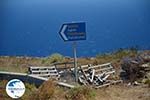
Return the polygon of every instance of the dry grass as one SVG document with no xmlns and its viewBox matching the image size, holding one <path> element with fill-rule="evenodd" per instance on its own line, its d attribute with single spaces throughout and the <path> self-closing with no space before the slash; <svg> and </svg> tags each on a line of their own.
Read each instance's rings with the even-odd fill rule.
<svg viewBox="0 0 150 100">
<path fill-rule="evenodd" d="M 19 73 L 23 72 L 21 73 L 27 72 L 29 66 L 34 65 L 41 65 L 41 59 L 39 58 L 23 57 L 0 57 L 0 71 L 6 71 L 17 72 L 21 72 Z"/>
<path fill-rule="evenodd" d="M 147 87 L 149 86 L 128 86 L 123 84 L 117 85 L 113 85 L 105 88 L 97 89 L 96 90 L 88 87 L 78 87 L 70 90 L 61 88 L 62 87 L 57 87 L 55 83 L 50 80 L 50 81 L 45 82 L 38 90 L 39 91 L 32 92 L 32 95 L 28 97 L 28 99 L 37 100 L 150 100 L 150 88 Z M 25 100 L 27 99 L 22 99 Z"/>
<path fill-rule="evenodd" d="M 115 86 L 109 86 L 111 87 L 96 90 L 96 100 L 150 100 L 150 88 L 146 88 L 139 86 L 129 87 L 122 85 L 117 85 Z"/>
<path fill-rule="evenodd" d="M 61 88 L 57 86 L 56 85 L 56 84 L 51 81 L 47 81 L 37 89 L 33 86 L 28 84 L 26 84 L 27 91 L 21 99 L 22 100 L 150 100 L 150 88 L 146 87 L 146 88 L 141 86 L 129 87 L 122 85 L 116 85 L 105 88 L 94 90 L 96 89 L 91 89 L 83 87 L 80 87 L 76 89 L 70 90 Z M 47 61 L 51 60 L 49 59 L 38 58 L 22 57 L 21 58 L 15 57 L 0 57 L 0 71 L 4 71 L 23 72 L 27 72 L 29 66 L 33 65 L 34 66 L 38 66 L 47 65 Z M 120 62 L 123 57 L 130 56 L 135 56 L 137 53 L 134 51 L 119 51 L 111 54 L 99 55 L 94 58 L 79 58 L 78 60 L 78 64 L 82 65 L 85 64 L 100 64 L 110 62 L 112 62 L 115 67 L 115 69 L 119 70 L 120 66 Z M 6 98 L 1 100 L 10 100 L 7 95 L 5 91 L 6 90 L 1 90 L 0 93 L 6 96 Z M 6 81 L 0 81 L 0 87 L 5 87 Z M 66 62 L 72 61 L 71 59 L 67 59 L 63 60 Z M 91 99 L 91 94 L 93 94 L 93 96 Z M 56 59 L 52 60 L 55 61 Z"/>
<path fill-rule="evenodd" d="M 73 89 L 66 89 L 56 86 L 56 84 L 51 80 L 49 80 L 41 85 L 38 89 L 33 85 L 29 84 L 25 84 L 26 90 L 25 94 L 19 99 L 22 100 L 150 100 L 150 88 L 147 87 L 149 86 L 130 86 L 130 87 L 123 84 L 117 85 L 113 85 L 108 87 L 97 89 L 96 90 L 88 87 L 80 87 Z M 11 100 L 11 98 L 6 94 L 5 87 L 7 83 L 7 81 L 0 81 L 0 88 L 1 86 L 0 93 L 0 100 Z M 2 96 L 3 94 L 3 98 Z"/>
<path fill-rule="evenodd" d="M 65 58 L 61 55 L 56 53 L 48 57 L 43 58 L 31 57 L 5 57 L 1 56 L 0 59 L 0 71 L 4 71 L 21 72 L 27 72 L 29 66 L 46 66 L 52 64 L 50 63 L 59 62 L 71 62 L 74 60 L 71 58 Z M 112 63 L 117 65 L 117 68 L 119 68 L 118 65 L 120 64 L 120 60 L 124 57 L 129 56 L 135 56 L 137 53 L 135 51 L 129 50 L 119 50 L 113 53 L 105 54 L 96 55 L 96 57 L 90 58 L 91 57 L 83 58 L 78 58 L 78 65 L 91 64 L 95 65 L 100 64 L 106 63 L 108 62 L 112 62 Z"/>
<path fill-rule="evenodd" d="M 92 88 L 83 86 L 79 86 L 81 87 L 77 87 L 72 89 L 67 92 L 66 97 L 67 100 L 91 100 L 95 99 L 95 92 Z"/>
<path fill-rule="evenodd" d="M 98 89 L 97 90 L 89 88 L 90 87 L 79 87 L 74 89 L 68 90 L 55 86 L 55 84 L 51 82 L 53 81 L 47 81 L 49 82 L 45 82 L 38 90 L 39 91 L 33 92 L 32 96 L 28 96 L 30 97 L 27 99 L 37 100 L 150 100 L 150 88 L 146 87 L 138 86 L 134 86 L 128 87 L 124 85 L 115 85 L 104 88 Z M 22 99 L 25 100 L 27 100 L 26 99 Z"/>
<path fill-rule="evenodd" d="M 7 99 L 9 98 L 6 92 L 5 87 L 8 81 L 4 80 L 1 80 L 0 83 L 0 100 L 9 100 L 11 99 Z"/>
<path fill-rule="evenodd" d="M 28 97 L 24 98 L 24 100 L 60 100 L 61 97 L 61 100 L 65 100 L 65 92 L 66 94 L 65 90 L 62 90 L 64 89 L 57 86 L 56 85 L 52 80 L 50 80 L 45 82 L 37 89 L 37 90 L 32 92 Z"/>
<path fill-rule="evenodd" d="M 55 53 L 57 54 L 52 54 L 51 56 L 42 58 L 41 56 L 41 58 L 37 57 L 17 57 L 13 56 L 15 57 L 11 56 L 13 57 L 9 56 L 11 57 L 7 56 L 0 56 L 0 71 L 8 71 L 15 72 L 26 73 L 28 71 L 28 67 L 31 66 L 47 66 L 51 64 L 51 63 L 65 61 L 62 55 Z"/>
</svg>

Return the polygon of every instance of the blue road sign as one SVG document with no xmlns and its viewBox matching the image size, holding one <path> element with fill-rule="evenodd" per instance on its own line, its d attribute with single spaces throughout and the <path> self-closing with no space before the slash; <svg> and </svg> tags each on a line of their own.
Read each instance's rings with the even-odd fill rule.
<svg viewBox="0 0 150 100">
<path fill-rule="evenodd" d="M 82 40 L 86 40 L 86 29 L 85 22 L 81 22 L 79 23 L 67 23 L 63 24 L 61 28 L 59 33 L 61 37 L 62 37 L 64 41 L 73 41 Z"/>
</svg>

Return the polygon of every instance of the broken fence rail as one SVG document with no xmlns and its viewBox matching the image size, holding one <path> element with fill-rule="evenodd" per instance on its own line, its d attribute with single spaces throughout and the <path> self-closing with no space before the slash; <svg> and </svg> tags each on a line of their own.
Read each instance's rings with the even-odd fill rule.
<svg viewBox="0 0 150 100">
<path fill-rule="evenodd" d="M 112 63 L 105 63 L 107 64 L 103 64 L 92 66 L 91 64 L 89 65 L 84 65 L 80 66 L 80 69 L 79 74 L 81 71 L 83 75 L 83 73 L 87 75 L 85 76 L 88 76 L 88 70 L 90 69 L 94 69 L 95 71 L 95 75 L 97 75 L 101 74 L 105 72 L 106 75 L 110 74 L 114 74 L 115 72 L 115 70 L 111 64 Z"/>
<path fill-rule="evenodd" d="M 36 76 L 47 78 L 54 78 L 58 79 L 60 76 L 55 66 L 30 66 L 28 70 L 29 72 L 29 74 Z"/>
<path fill-rule="evenodd" d="M 111 74 L 115 74 L 115 70 L 111 64 L 112 63 L 105 63 L 107 64 L 96 65 L 94 66 L 90 65 L 86 65 L 80 66 L 80 72 L 79 70 L 80 75 L 79 78 L 79 82 L 84 85 L 91 85 L 95 87 L 96 88 L 104 87 L 109 85 L 114 84 L 121 82 L 121 80 L 113 81 L 115 80 L 108 81 L 107 79 Z"/>
</svg>

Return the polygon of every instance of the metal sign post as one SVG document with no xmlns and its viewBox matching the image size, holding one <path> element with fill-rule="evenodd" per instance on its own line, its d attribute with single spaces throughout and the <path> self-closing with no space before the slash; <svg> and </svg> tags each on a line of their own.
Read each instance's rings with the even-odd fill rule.
<svg viewBox="0 0 150 100">
<path fill-rule="evenodd" d="M 77 60 L 76 49 L 76 41 L 81 40 L 86 40 L 86 33 L 85 22 L 80 22 L 78 23 L 64 23 L 61 28 L 59 32 L 60 35 L 64 41 L 75 41 L 73 42 L 73 46 L 74 60 L 74 65 L 75 79 L 76 83 L 78 80 L 78 70 L 77 66 L 78 68 L 77 64 Z"/>
<path fill-rule="evenodd" d="M 73 42 L 73 47 L 74 59 L 74 66 L 75 78 L 76 83 L 78 80 L 78 74 L 77 61 L 76 48 L 76 42 Z"/>
</svg>

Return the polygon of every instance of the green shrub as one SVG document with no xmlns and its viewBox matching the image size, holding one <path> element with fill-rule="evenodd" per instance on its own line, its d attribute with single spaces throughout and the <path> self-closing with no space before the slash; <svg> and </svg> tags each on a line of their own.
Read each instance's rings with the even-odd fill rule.
<svg viewBox="0 0 150 100">
<path fill-rule="evenodd" d="M 64 58 L 63 57 L 61 54 L 55 53 L 56 54 L 52 54 L 50 57 L 51 63 L 60 62 L 62 62 Z"/>
<path fill-rule="evenodd" d="M 61 54 L 57 53 L 55 53 L 49 56 L 50 57 L 45 58 L 42 60 L 42 64 L 49 64 L 58 62 L 62 62 L 64 59 L 64 58 Z"/>
</svg>

